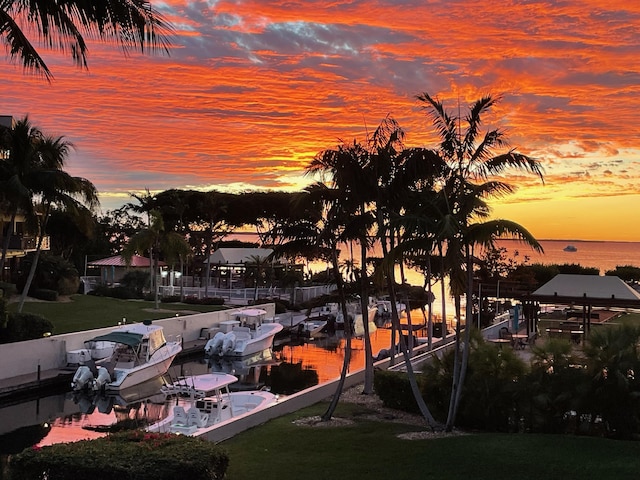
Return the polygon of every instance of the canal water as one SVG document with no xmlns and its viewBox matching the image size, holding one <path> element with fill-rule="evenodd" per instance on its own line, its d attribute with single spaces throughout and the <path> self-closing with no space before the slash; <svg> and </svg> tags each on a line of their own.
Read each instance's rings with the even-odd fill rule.
<svg viewBox="0 0 640 480">
<path fill-rule="evenodd" d="M 12 404 L 0 405 L 0 459 L 6 462 L 7 455 L 19 452 L 24 448 L 101 437 L 115 424 L 124 428 L 140 426 L 160 420 L 168 414 L 175 400 L 165 398 L 160 392 L 162 379 L 136 388 L 119 396 L 108 396 L 100 395 L 93 397 L 75 394 L 70 391 L 44 397 L 24 399 Z M 234 361 L 210 361 L 202 354 L 173 364 L 165 379 L 170 381 L 182 376 L 194 375 L 217 371 L 229 373 L 239 377 L 234 389 L 254 389 L 267 387 L 273 392 L 285 396 L 339 377 L 343 362 L 346 342 L 342 331 L 332 335 L 327 335 L 314 339 L 301 339 L 293 338 L 276 341 L 272 350 L 251 358 Z M 375 356 L 381 349 L 390 349 L 391 330 L 382 326 L 371 333 L 372 351 Z M 365 363 L 364 340 L 355 338 L 352 342 L 350 369 L 361 369 Z M 412 313 L 413 323 L 420 323 L 424 320 L 420 311 Z"/>
</svg>

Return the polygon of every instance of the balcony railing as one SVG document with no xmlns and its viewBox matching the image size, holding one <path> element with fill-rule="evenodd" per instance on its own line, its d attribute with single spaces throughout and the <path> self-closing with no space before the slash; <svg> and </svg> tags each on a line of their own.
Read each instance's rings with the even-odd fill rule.
<svg viewBox="0 0 640 480">
<path fill-rule="evenodd" d="M 34 236 L 30 236 L 12 235 L 9 242 L 9 250 L 14 250 L 31 251 L 36 249 L 38 243 L 39 237 Z M 42 250 L 50 250 L 50 236 L 44 236 L 42 240 Z M 5 240 L 0 238 L 0 244 Z"/>
</svg>

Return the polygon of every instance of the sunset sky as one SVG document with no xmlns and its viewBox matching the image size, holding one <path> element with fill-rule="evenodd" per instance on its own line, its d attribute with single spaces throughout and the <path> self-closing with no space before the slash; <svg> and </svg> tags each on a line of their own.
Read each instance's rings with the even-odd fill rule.
<svg viewBox="0 0 640 480">
<path fill-rule="evenodd" d="M 540 239 L 591 239 L 640 241 L 640 2 L 619 0 L 513 1 L 444 0 L 258 1 L 161 2 L 151 1 L 177 28 L 170 56 L 123 55 L 116 46 L 90 43 L 89 72 L 76 68 L 68 56 L 40 49 L 55 78 L 51 84 L 4 60 L 0 68 L 0 115 L 28 116 L 48 134 L 65 136 L 77 148 L 68 161 L 68 172 L 90 179 L 99 189 L 103 212 L 131 201 L 130 192 L 158 192 L 169 188 L 209 190 L 300 189 L 311 180 L 302 176 L 306 164 L 320 151 L 356 139 L 362 142 L 388 113 L 407 130 L 406 146 L 436 147 L 437 137 L 415 97 L 424 91 L 443 101 L 452 113 L 487 94 L 504 96 L 484 127 L 504 127 L 513 148 L 539 159 L 545 168 L 545 182 L 520 174 L 505 179 L 519 188 L 516 194 L 492 203 L 496 217 L 518 221 Z"/>
</svg>

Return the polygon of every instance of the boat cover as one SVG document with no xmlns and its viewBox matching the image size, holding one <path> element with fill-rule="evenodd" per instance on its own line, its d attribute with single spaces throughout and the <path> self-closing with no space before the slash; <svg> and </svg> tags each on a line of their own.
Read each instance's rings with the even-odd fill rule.
<svg viewBox="0 0 640 480">
<path fill-rule="evenodd" d="M 106 341 L 119 343 L 134 347 L 138 345 L 142 342 L 143 336 L 142 334 L 127 332 L 112 332 L 107 334 L 96 337 L 89 341 Z"/>
</svg>

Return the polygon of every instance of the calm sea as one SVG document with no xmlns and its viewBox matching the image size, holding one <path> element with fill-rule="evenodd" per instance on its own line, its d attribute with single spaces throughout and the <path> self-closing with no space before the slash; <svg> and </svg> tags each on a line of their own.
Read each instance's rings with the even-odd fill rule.
<svg viewBox="0 0 640 480">
<path fill-rule="evenodd" d="M 640 267 L 640 242 L 623 242 L 573 241 L 544 240 L 540 242 L 544 250 L 544 254 L 538 254 L 522 243 L 512 240 L 500 240 L 497 245 L 505 247 L 510 257 L 518 251 L 518 258 L 521 263 L 526 255 L 530 258 L 528 263 L 555 264 L 576 264 L 586 267 L 594 267 L 599 269 L 601 275 L 617 266 L 633 266 Z M 575 246 L 578 250 L 574 252 L 563 251 L 569 245 Z"/>
</svg>

